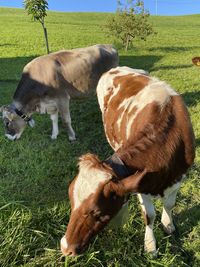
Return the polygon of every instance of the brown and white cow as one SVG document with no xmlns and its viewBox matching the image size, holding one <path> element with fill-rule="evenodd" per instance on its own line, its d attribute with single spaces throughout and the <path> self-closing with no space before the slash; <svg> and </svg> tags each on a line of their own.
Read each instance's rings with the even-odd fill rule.
<svg viewBox="0 0 200 267">
<path fill-rule="evenodd" d="M 34 126 L 34 122 L 31 116 L 35 111 L 42 113 L 46 113 L 50 114 L 53 126 L 51 138 L 56 140 L 58 133 L 58 113 L 60 113 L 62 119 L 67 128 L 70 142 L 71 141 L 75 140 L 75 134 L 71 125 L 71 121 L 69 107 L 69 102 L 70 98 L 80 98 L 88 96 L 95 91 L 99 79 L 103 73 L 114 67 L 118 66 L 118 56 L 117 52 L 112 45 L 96 45 L 88 47 L 62 51 L 39 57 L 33 60 L 24 67 L 21 79 L 14 94 L 12 105 L 2 108 L 4 122 L 6 129 L 6 136 L 11 140 L 19 139 L 27 123 L 32 126 Z"/>
<path fill-rule="evenodd" d="M 163 209 L 161 221 L 165 231 L 170 235 L 175 229 L 172 218 L 172 209 L 175 204 L 176 195 L 181 183 L 183 176 L 192 164 L 195 156 L 194 143 L 194 134 L 187 109 L 181 97 L 165 82 L 149 76 L 144 71 L 131 69 L 127 67 L 117 67 L 104 74 L 99 81 L 97 88 L 98 101 L 102 112 L 103 122 L 107 140 L 115 152 L 113 156 L 104 161 L 99 160 L 97 156 L 92 154 L 87 154 L 81 157 L 79 163 L 79 172 L 69 187 L 69 197 L 71 204 L 71 214 L 66 233 L 61 240 L 61 250 L 64 255 L 76 255 L 80 253 L 86 248 L 90 241 L 119 211 L 126 201 L 126 196 L 131 193 L 137 193 L 142 209 L 146 225 L 144 243 L 146 251 L 156 255 L 156 242 L 153 231 L 155 212 L 151 197 L 161 197 L 163 202 Z"/>
</svg>

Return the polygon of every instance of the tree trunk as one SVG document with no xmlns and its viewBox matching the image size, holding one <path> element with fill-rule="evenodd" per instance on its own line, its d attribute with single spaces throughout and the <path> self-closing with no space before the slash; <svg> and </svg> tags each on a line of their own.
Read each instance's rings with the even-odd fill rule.
<svg viewBox="0 0 200 267">
<path fill-rule="evenodd" d="M 128 34 L 126 41 L 125 51 L 127 51 L 129 46 L 130 40 L 130 36 Z"/>
<path fill-rule="evenodd" d="M 49 48 L 48 39 L 47 30 L 45 26 L 44 27 L 44 23 L 42 23 L 43 30 L 44 32 L 46 46 L 47 52 L 48 55 L 50 53 Z"/>
</svg>

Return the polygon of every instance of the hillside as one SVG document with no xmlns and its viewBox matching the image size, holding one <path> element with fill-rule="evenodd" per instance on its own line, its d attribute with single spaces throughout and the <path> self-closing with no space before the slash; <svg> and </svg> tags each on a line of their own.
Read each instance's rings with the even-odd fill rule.
<svg viewBox="0 0 200 267">
<path fill-rule="evenodd" d="M 114 43 L 119 50 L 120 64 L 147 70 L 153 75 L 166 81 L 182 95 L 189 109 L 196 135 L 197 153 L 194 167 L 190 171 L 178 195 L 177 204 L 174 211 L 176 224 L 178 231 L 171 237 L 165 236 L 161 228 L 160 218 L 161 202 L 156 203 L 157 215 L 155 226 L 155 234 L 158 242 L 159 254 L 158 259 L 152 259 L 143 253 L 143 245 L 144 225 L 136 198 L 132 196 L 130 207 L 130 218 L 127 224 L 117 232 L 113 230 L 106 230 L 98 237 L 94 241 L 85 255 L 72 259 L 65 258 L 61 256 L 59 245 L 60 239 L 65 231 L 69 217 L 70 207 L 67 194 L 68 184 L 77 172 L 77 160 L 80 155 L 89 151 L 96 153 L 103 159 L 112 153 L 104 135 L 99 108 L 95 97 L 82 101 L 71 101 L 72 123 L 79 140 L 73 144 L 69 143 L 64 129 L 60 126 L 61 132 L 57 141 L 50 141 L 51 124 L 48 116 L 35 115 L 36 125 L 34 129 L 27 128 L 19 141 L 11 142 L 4 137 L 3 122 L 0 127 L 0 266 L 5 267 L 15 266 L 36 267 L 83 266 L 88 267 L 92 266 L 123 267 L 156 266 L 170 267 L 185 266 L 200 267 L 200 184 L 199 180 L 200 162 L 200 68 L 193 66 L 191 60 L 195 56 L 200 56 L 200 15 L 192 16 L 166 17 L 150 17 L 157 33 L 145 42 L 136 40 L 131 50 L 126 53 L 115 40 Z M 31 17 L 26 15 L 25 10 L 17 9 L 0 8 L 0 105 L 8 104 L 11 100 L 25 64 L 35 57 L 46 53 L 41 25 L 31 21 Z M 106 18 L 111 15 L 107 13 L 70 13 L 48 12 L 46 23 L 51 51 L 87 46 L 98 43 L 113 43 L 112 39 L 106 37 L 102 30 Z"/>
</svg>

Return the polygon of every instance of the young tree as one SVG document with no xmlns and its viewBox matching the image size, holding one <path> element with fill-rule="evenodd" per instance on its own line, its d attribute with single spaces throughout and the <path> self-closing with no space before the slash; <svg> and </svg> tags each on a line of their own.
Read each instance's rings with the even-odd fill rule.
<svg viewBox="0 0 200 267">
<path fill-rule="evenodd" d="M 39 21 L 41 24 L 43 28 L 45 39 L 46 47 L 48 55 L 49 53 L 49 46 L 48 41 L 47 28 L 46 30 L 44 19 L 45 21 L 45 16 L 47 16 L 46 10 L 48 9 L 48 2 L 45 0 L 24 0 L 24 6 L 28 13 L 28 15 L 32 15 L 32 17 L 35 21 Z"/>
<path fill-rule="evenodd" d="M 140 0 L 124 0 L 125 3 L 123 4 L 118 0 L 118 7 L 115 15 L 109 18 L 105 26 L 108 34 L 113 36 L 120 40 L 122 44 L 126 51 L 127 51 L 130 45 L 133 41 L 133 39 L 137 37 L 145 41 L 150 34 L 154 33 L 153 29 L 151 25 L 148 21 L 150 15 L 144 8 L 144 2 Z"/>
</svg>

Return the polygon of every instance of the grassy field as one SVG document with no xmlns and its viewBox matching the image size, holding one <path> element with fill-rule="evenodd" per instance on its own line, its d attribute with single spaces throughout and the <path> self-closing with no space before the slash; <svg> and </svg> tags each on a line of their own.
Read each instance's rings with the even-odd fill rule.
<svg viewBox="0 0 200 267">
<path fill-rule="evenodd" d="M 152 17 L 152 22 L 158 34 L 152 37 L 145 43 L 136 40 L 134 47 L 126 53 L 120 48 L 119 44 L 115 42 L 120 54 L 120 64 L 148 70 L 151 74 L 165 80 L 182 94 L 189 108 L 196 136 L 197 151 L 195 163 L 181 189 L 178 195 L 176 207 L 174 211 L 174 218 L 177 230 L 173 236 L 166 236 L 161 229 L 160 219 L 161 203 L 156 201 L 157 218 L 155 224 L 155 233 L 159 250 L 159 255 L 157 259 L 152 259 L 143 253 L 144 224 L 140 214 L 140 209 L 136 198 L 132 197 L 130 205 L 130 219 L 122 229 L 118 230 L 105 229 L 94 241 L 84 255 L 74 258 L 66 258 L 62 257 L 59 246 L 60 239 L 65 231 L 69 216 L 70 208 L 67 193 L 69 183 L 76 173 L 77 169 L 76 163 L 79 156 L 89 151 L 97 154 L 103 159 L 112 153 L 104 135 L 100 111 L 95 97 L 82 101 L 71 101 L 71 109 L 73 126 L 78 136 L 78 141 L 72 144 L 68 142 L 66 133 L 63 127 L 57 141 L 50 141 L 51 124 L 48 116 L 35 115 L 36 125 L 34 129 L 27 128 L 19 141 L 12 142 L 4 138 L 3 124 L 0 124 L 0 266 L 5 267 L 23 266 L 28 267 L 58 267 L 62 266 L 85 267 L 95 266 L 118 267 L 161 266 L 165 267 L 200 266 L 200 184 L 199 180 L 200 162 L 200 122 L 199 118 L 200 110 L 200 69 L 192 65 L 191 58 L 200 54 L 200 15 L 177 17 Z M 0 105 L 9 103 L 19 80 L 24 65 L 33 58 L 45 53 L 43 34 L 41 26 L 32 22 L 22 9 L 6 9 L 0 8 Z M 103 34 L 102 27 L 108 14 L 92 13 L 59 13 L 49 12 L 47 19 L 50 47 L 51 51 L 67 48 L 82 47 L 98 43 L 111 43 L 114 42 Z"/>
</svg>

